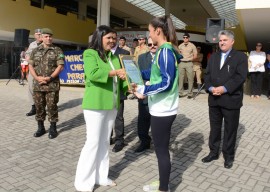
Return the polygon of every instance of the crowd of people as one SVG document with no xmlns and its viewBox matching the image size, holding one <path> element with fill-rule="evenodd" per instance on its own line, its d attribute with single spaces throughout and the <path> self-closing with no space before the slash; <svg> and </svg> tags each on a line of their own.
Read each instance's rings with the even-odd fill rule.
<svg viewBox="0 0 270 192">
<path fill-rule="evenodd" d="M 208 97 L 210 129 L 209 142 L 209 154 L 202 159 L 202 163 L 208 163 L 219 158 L 221 146 L 224 160 L 224 167 L 229 169 L 234 165 L 236 138 L 239 123 L 240 109 L 243 104 L 243 88 L 249 71 L 251 79 L 251 98 L 260 98 L 262 91 L 263 72 L 267 71 L 269 78 L 269 89 L 268 96 L 270 100 L 270 52 L 262 52 L 262 43 L 257 43 L 255 51 L 251 51 L 248 57 L 242 52 L 233 49 L 234 41 L 234 32 L 227 30 L 219 31 L 219 51 L 215 51 L 209 56 L 204 81 L 202 79 L 202 65 L 203 55 L 200 46 L 196 46 L 190 42 L 190 34 L 184 33 L 183 42 L 179 45 L 171 18 L 168 15 L 152 19 L 148 25 L 149 35 L 147 39 L 143 34 L 133 41 L 135 47 L 129 48 L 126 44 L 126 38 L 122 36 L 117 39 L 117 32 L 108 26 L 100 25 L 93 34 L 88 48 L 84 51 L 83 56 L 85 79 L 85 89 L 82 104 L 83 112 L 86 125 L 86 140 L 78 160 L 74 186 L 79 191 L 93 191 L 95 185 L 116 187 L 117 183 L 108 177 L 109 169 L 109 146 L 115 144 L 112 151 L 116 153 L 120 151 L 125 147 L 124 138 L 124 104 L 128 94 L 133 95 L 138 101 L 138 114 L 137 131 L 140 143 L 134 152 L 140 153 L 150 149 L 152 140 L 158 163 L 159 176 L 157 181 L 143 187 L 144 191 L 158 191 L 165 192 L 170 191 L 170 181 L 171 163 L 169 149 L 169 143 L 171 135 L 171 127 L 178 113 L 179 97 L 193 98 L 194 77 L 196 77 L 197 88 L 201 89 L 204 82 Z M 44 122 L 46 118 L 46 109 L 50 125 L 48 137 L 52 140 L 58 136 L 56 124 L 58 120 L 58 106 L 60 85 L 59 74 L 62 70 L 64 65 L 64 55 L 62 50 L 53 44 L 53 32 L 50 28 L 35 29 L 35 40 L 26 50 L 22 56 L 30 72 L 28 76 L 29 96 L 32 106 L 27 116 L 35 115 L 38 127 L 33 137 L 40 137 L 46 133 Z M 122 66 L 119 55 L 131 55 L 138 65 L 144 84 L 129 83 L 126 78 L 128 74 Z M 185 93 L 184 86 L 185 77 L 187 77 L 188 89 Z M 224 119 L 224 129 L 222 135 L 222 123 Z"/>
</svg>

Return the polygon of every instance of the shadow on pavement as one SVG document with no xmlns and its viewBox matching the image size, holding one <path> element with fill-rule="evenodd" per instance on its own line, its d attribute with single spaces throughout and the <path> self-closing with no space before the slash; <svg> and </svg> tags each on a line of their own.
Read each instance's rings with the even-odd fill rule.
<svg viewBox="0 0 270 192">
<path fill-rule="evenodd" d="M 68 109 L 73 108 L 82 104 L 82 98 L 76 98 L 78 99 L 69 100 L 69 101 L 58 106 L 58 112 Z"/>
<path fill-rule="evenodd" d="M 193 164 L 201 150 L 202 150 L 202 146 L 204 143 L 204 138 L 202 133 L 193 132 L 195 133 L 191 133 L 186 137 L 180 141 L 176 141 L 173 148 L 171 148 L 172 153 L 173 151 L 172 160 L 171 183 L 170 187 L 172 192 L 178 192 L 177 187 L 181 184 L 182 180 L 182 176 L 185 171 Z"/>
<path fill-rule="evenodd" d="M 80 114 L 73 118 L 58 125 L 57 128 L 59 133 L 70 130 L 71 129 L 78 127 L 85 124 L 84 116 L 83 113 L 80 113 Z"/>
<path fill-rule="evenodd" d="M 245 130 L 245 126 L 243 124 L 239 123 L 237 135 L 236 142 L 235 151 L 235 155 L 237 153 L 237 149 L 239 145 L 239 143 L 241 139 L 243 134 L 244 134 Z"/>
</svg>

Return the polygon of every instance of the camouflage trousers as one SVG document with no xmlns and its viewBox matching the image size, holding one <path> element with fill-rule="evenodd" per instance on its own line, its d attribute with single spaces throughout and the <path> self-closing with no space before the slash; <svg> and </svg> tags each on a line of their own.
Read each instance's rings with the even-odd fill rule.
<svg viewBox="0 0 270 192">
<path fill-rule="evenodd" d="M 58 108 L 57 104 L 59 100 L 59 91 L 54 92 L 50 92 L 34 91 L 33 93 L 33 97 L 36 108 L 36 117 L 35 117 L 37 121 L 44 121 L 46 118 L 46 107 L 47 105 L 48 118 L 49 122 L 58 122 Z"/>
</svg>

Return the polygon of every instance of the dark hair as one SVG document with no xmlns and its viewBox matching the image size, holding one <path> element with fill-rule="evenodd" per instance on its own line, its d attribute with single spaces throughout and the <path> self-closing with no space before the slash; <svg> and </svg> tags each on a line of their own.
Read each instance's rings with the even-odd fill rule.
<svg viewBox="0 0 270 192">
<path fill-rule="evenodd" d="M 178 44 L 177 36 L 176 35 L 175 28 L 172 21 L 170 17 L 165 15 L 166 16 L 156 17 L 149 23 L 156 29 L 157 28 L 161 28 L 163 32 L 163 33 L 166 37 L 167 41 L 172 43 L 175 46 L 179 45 Z"/>
<path fill-rule="evenodd" d="M 103 41 L 102 43 L 103 36 L 107 35 L 109 33 L 117 33 L 113 29 L 108 26 L 104 25 L 100 25 L 93 34 L 92 39 L 90 43 L 88 48 L 96 50 L 101 59 L 106 62 L 106 53 L 103 47 Z"/>
</svg>

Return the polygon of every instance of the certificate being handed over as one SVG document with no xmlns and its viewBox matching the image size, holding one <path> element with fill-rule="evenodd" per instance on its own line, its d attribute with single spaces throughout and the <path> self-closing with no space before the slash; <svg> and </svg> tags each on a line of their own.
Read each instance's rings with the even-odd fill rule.
<svg viewBox="0 0 270 192">
<path fill-rule="evenodd" d="M 138 66 L 135 61 L 135 57 L 130 55 L 119 55 L 120 61 L 123 68 L 125 69 L 126 73 L 126 79 L 128 83 L 129 88 L 131 89 L 131 85 L 129 84 L 134 83 L 139 85 L 143 85 L 144 84 L 143 79 L 142 79 L 140 70 Z"/>
</svg>

